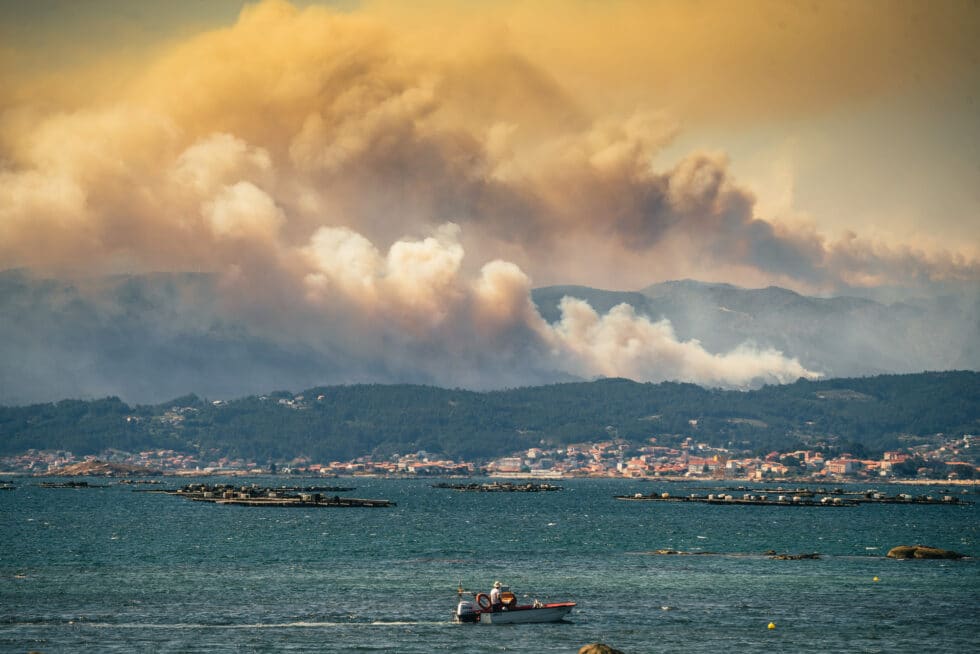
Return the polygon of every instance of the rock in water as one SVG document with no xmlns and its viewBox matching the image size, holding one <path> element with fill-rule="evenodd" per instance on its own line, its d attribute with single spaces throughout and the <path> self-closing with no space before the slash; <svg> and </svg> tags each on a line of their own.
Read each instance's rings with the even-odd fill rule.
<svg viewBox="0 0 980 654">
<path fill-rule="evenodd" d="M 965 556 L 954 551 L 926 546 L 916 545 L 914 546 L 901 546 L 895 547 L 888 551 L 887 557 L 901 559 L 915 558 L 920 559 L 959 559 Z"/>
<path fill-rule="evenodd" d="M 578 654 L 624 654 L 624 652 L 601 643 L 594 643 L 592 644 L 584 645 L 578 650 Z"/>
</svg>

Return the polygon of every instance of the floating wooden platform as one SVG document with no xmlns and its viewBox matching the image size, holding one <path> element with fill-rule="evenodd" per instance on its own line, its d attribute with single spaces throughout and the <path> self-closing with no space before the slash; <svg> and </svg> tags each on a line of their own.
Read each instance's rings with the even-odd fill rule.
<svg viewBox="0 0 980 654">
<path fill-rule="evenodd" d="M 106 485 L 92 484 L 85 481 L 66 481 L 64 482 L 42 482 L 36 485 L 42 488 L 75 489 L 106 488 Z"/>
<path fill-rule="evenodd" d="M 434 488 L 438 488 L 469 492 L 535 492 L 558 491 L 562 490 L 562 486 L 544 483 L 545 484 L 529 482 L 520 484 L 509 482 L 505 482 L 458 484 L 451 484 L 443 482 L 431 485 Z"/>
<path fill-rule="evenodd" d="M 712 504 L 735 505 L 833 507 L 852 507 L 861 504 L 942 505 L 967 505 L 972 503 L 950 495 L 938 497 L 930 496 L 915 496 L 908 494 L 901 494 L 890 496 L 876 492 L 868 492 L 857 495 L 849 495 L 845 497 L 837 495 L 825 495 L 819 499 L 815 498 L 813 493 L 790 493 L 777 495 L 746 493 L 739 497 L 723 493 L 718 494 L 677 496 L 668 493 L 654 494 L 640 494 L 614 497 L 619 500 L 634 501 L 691 502 Z"/>
<path fill-rule="evenodd" d="M 260 487 L 256 485 L 236 486 L 225 484 L 204 484 L 196 483 L 187 485 L 177 490 L 149 490 L 144 492 L 165 494 L 177 496 L 194 501 L 231 505 L 258 507 L 303 508 L 338 507 L 363 507 L 370 508 L 396 506 L 394 502 L 386 499 L 374 499 L 343 497 L 339 495 L 326 495 L 321 491 L 340 492 L 354 490 L 354 488 L 325 486 L 289 487 Z"/>
<path fill-rule="evenodd" d="M 344 498 L 329 498 L 318 500 L 307 500 L 296 497 L 266 498 L 255 497 L 257 498 L 192 498 L 193 501 L 208 502 L 218 504 L 257 507 L 319 508 L 324 507 L 353 507 L 376 508 L 395 506 L 394 502 L 384 499 Z"/>
<path fill-rule="evenodd" d="M 615 499 L 627 501 L 685 502 L 727 505 L 782 506 L 831 507 L 855 507 L 857 503 L 839 498 L 826 498 L 820 501 L 814 501 L 809 498 L 797 496 L 779 496 L 772 498 L 765 496 L 753 496 L 737 498 L 730 495 L 715 495 L 701 496 L 697 495 L 687 496 L 675 496 L 666 494 L 654 495 L 637 494 L 630 496 L 615 496 Z"/>
</svg>

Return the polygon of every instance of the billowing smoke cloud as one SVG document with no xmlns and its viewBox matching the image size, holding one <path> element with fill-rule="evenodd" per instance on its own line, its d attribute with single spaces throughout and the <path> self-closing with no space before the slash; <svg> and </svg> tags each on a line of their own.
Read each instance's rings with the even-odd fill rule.
<svg viewBox="0 0 980 654">
<path fill-rule="evenodd" d="M 432 44 L 397 31 L 388 13 L 338 13 L 271 0 L 245 9 L 235 26 L 198 35 L 165 48 L 130 82 L 83 97 L 8 92 L 0 128 L 0 268 L 23 267 L 77 275 L 164 270 L 216 272 L 222 279 L 224 310 L 263 334 L 316 348 L 379 357 L 377 366 L 428 370 L 434 380 L 474 385 L 485 370 L 500 385 L 544 379 L 554 370 L 576 376 L 623 375 L 642 380 L 682 379 L 732 387 L 815 375 L 781 352 L 744 346 L 727 353 L 710 353 L 696 342 L 679 342 L 667 321 L 655 322 L 622 306 L 602 317 L 581 302 L 568 300 L 559 324 L 545 324 L 530 301 L 531 281 L 636 286 L 660 279 L 693 276 L 778 283 L 804 289 L 830 290 L 855 285 L 980 278 L 980 264 L 962 257 L 888 248 L 857 236 L 839 242 L 762 220 L 750 192 L 735 183 L 723 154 L 695 151 L 668 170 L 653 170 L 651 157 L 672 139 L 679 125 L 654 107 L 598 113 L 576 95 L 579 90 L 509 42 L 467 22 L 472 38 Z M 475 379 L 445 374 L 461 362 Z"/>
<path fill-rule="evenodd" d="M 716 386 L 747 387 L 764 382 L 783 382 L 820 376 L 779 352 L 744 345 L 724 354 L 710 354 L 697 341 L 679 342 L 667 320 L 654 323 L 623 304 L 601 317 L 585 302 L 567 297 L 561 306 L 562 319 L 552 326 L 544 321 L 530 302 L 531 280 L 514 264 L 498 260 L 485 264 L 473 278 L 465 275 L 459 226 L 449 223 L 422 240 L 400 239 L 383 254 L 363 236 L 345 227 L 322 227 L 296 255 L 309 269 L 302 278 L 303 293 L 309 305 L 328 317 L 335 331 L 327 337 L 332 348 L 339 344 L 365 361 L 382 355 L 396 378 L 422 370 L 446 383 L 464 383 L 471 386 L 498 385 L 530 378 L 547 379 L 563 373 L 569 377 L 624 376 L 643 381 L 686 379 Z"/>
<path fill-rule="evenodd" d="M 753 195 L 737 184 L 722 153 L 694 152 L 666 171 L 653 170 L 650 158 L 678 132 L 677 120 L 651 106 L 600 111 L 580 96 L 579 81 L 555 78 L 563 69 L 550 60 L 534 60 L 535 50 L 464 18 L 454 17 L 457 30 L 469 36 L 433 44 L 393 27 L 407 17 L 387 9 L 340 14 L 313 6 L 301 11 L 277 0 L 247 7 L 234 27 L 201 34 L 163 49 L 129 82 L 77 98 L 24 86 L 8 90 L 0 132 L 0 265 L 75 269 L 225 269 L 246 255 L 266 261 L 280 245 L 305 243 L 319 227 L 347 227 L 384 244 L 448 221 L 460 223 L 471 262 L 504 257 L 520 265 L 539 283 L 571 282 L 634 287 L 662 278 L 689 276 L 776 283 L 806 290 L 830 291 L 851 285 L 978 278 L 978 262 L 954 255 L 897 249 L 857 236 L 840 241 L 770 222 L 756 215 Z"/>
<path fill-rule="evenodd" d="M 584 301 L 567 297 L 561 303 L 562 318 L 550 336 L 560 348 L 574 355 L 570 358 L 579 374 L 621 376 L 654 381 L 677 379 L 695 379 L 707 385 L 748 387 L 763 382 L 783 383 L 801 378 L 815 378 L 820 376 L 803 367 L 796 359 L 789 359 L 773 349 L 760 350 L 747 344 L 725 354 L 710 354 L 696 341 L 679 342 L 669 321 L 654 322 L 636 314 L 631 306 L 624 304 L 616 306 L 606 315 L 601 317 Z"/>
</svg>

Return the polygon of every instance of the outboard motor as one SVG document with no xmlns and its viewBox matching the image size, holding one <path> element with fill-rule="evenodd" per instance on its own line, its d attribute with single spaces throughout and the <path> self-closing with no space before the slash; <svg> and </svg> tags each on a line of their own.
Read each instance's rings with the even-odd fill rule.
<svg viewBox="0 0 980 654">
<path fill-rule="evenodd" d="M 459 602 L 456 612 L 456 621 L 463 623 L 471 623 L 479 621 L 479 612 L 478 608 L 474 602 L 465 600 Z"/>
</svg>

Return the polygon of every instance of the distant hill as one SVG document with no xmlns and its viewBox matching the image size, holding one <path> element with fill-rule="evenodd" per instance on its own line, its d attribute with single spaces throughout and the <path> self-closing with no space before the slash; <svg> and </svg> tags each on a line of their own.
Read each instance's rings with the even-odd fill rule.
<svg viewBox="0 0 980 654">
<path fill-rule="evenodd" d="M 660 444 L 677 444 L 687 437 L 738 451 L 764 452 L 808 448 L 859 455 L 931 442 L 935 434 L 958 435 L 980 433 L 980 372 L 945 372 L 799 382 L 746 392 L 705 389 L 689 383 L 642 384 L 620 379 L 541 386 L 483 393 L 409 385 L 371 385 L 316 387 L 297 394 L 284 391 L 219 403 L 188 395 L 157 406 L 130 406 L 115 398 L 84 402 L 75 400 L 21 407 L 0 407 L 0 455 L 18 454 L 29 449 L 69 449 L 77 455 L 98 453 L 108 448 L 130 451 L 165 448 L 188 452 L 223 452 L 263 463 L 306 456 L 318 461 L 345 460 L 368 454 L 379 456 L 423 450 L 455 458 L 482 459 L 541 445 L 552 446 L 617 438 L 640 444 L 655 436 Z"/>
<path fill-rule="evenodd" d="M 213 274 L 173 273 L 112 276 L 77 283 L 37 278 L 21 270 L 0 271 L 0 404 L 19 404 L 63 398 L 121 396 L 136 402 L 153 402 L 191 392 L 214 397 L 233 397 L 277 387 L 302 387 L 331 381 L 329 371 L 338 367 L 342 359 L 328 356 L 301 345 L 278 342 L 253 332 L 222 309 Z"/>
<path fill-rule="evenodd" d="M 565 295 L 584 299 L 602 313 L 623 302 L 654 320 L 668 319 L 681 340 L 697 339 L 711 352 L 727 352 L 747 341 L 762 347 L 771 347 L 799 360 L 805 367 L 831 377 L 839 377 L 952 369 L 980 370 L 980 289 L 925 299 L 909 299 L 888 304 L 871 299 L 854 297 L 815 298 L 777 287 L 746 289 L 726 284 L 709 284 L 688 280 L 655 284 L 638 292 L 613 292 L 578 286 L 558 286 L 535 289 L 532 294 L 542 316 L 551 323 L 560 319 L 559 304 Z"/>
<path fill-rule="evenodd" d="M 406 383 L 486 389 L 581 381 L 531 356 L 500 356 L 497 349 L 429 352 L 425 343 L 407 346 L 395 339 L 357 353 L 331 338 L 329 317 L 296 314 L 284 325 L 264 326 L 269 307 L 234 307 L 221 292 L 219 277 L 204 273 L 166 273 L 110 276 L 72 282 L 41 278 L 25 270 L 0 271 L 0 404 L 25 404 L 69 398 L 123 397 L 127 402 L 152 403 L 187 393 L 225 399 L 266 392 L 270 388 L 305 388 L 346 383 Z M 556 286 L 533 290 L 532 299 L 548 322 L 559 320 L 558 304 L 565 295 L 584 299 L 602 314 L 624 301 L 652 320 L 669 320 L 680 340 L 699 340 L 710 354 L 724 354 L 745 343 L 774 349 L 829 378 L 933 370 L 980 370 L 980 289 L 953 291 L 941 297 L 888 302 L 858 297 L 814 298 L 780 288 L 746 289 L 724 284 L 681 281 L 657 284 L 637 292 L 614 292 L 579 286 Z M 515 342 L 527 336 L 515 331 Z"/>
</svg>

